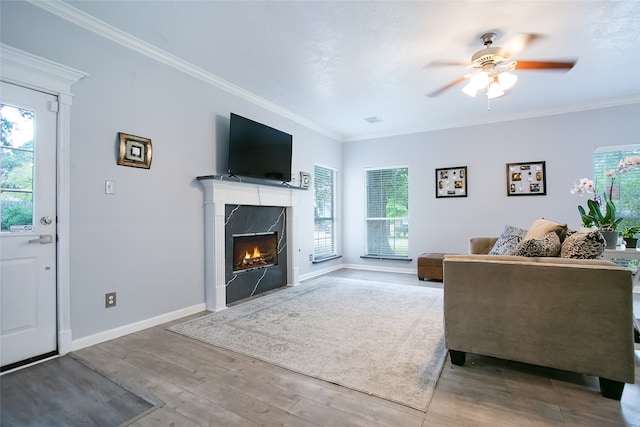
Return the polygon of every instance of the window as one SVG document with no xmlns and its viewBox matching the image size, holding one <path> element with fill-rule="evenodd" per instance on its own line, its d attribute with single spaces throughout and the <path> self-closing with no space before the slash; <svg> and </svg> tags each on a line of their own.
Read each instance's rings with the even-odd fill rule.
<svg viewBox="0 0 640 427">
<path fill-rule="evenodd" d="M 408 237 L 409 233 L 408 214 L 408 167 L 398 167 L 397 168 L 377 169 L 366 170 L 366 251 L 365 256 L 390 257 L 408 257 Z"/>
<path fill-rule="evenodd" d="M 616 206 L 618 216 L 625 218 L 620 229 L 627 225 L 640 225 L 640 168 L 636 168 L 624 173 L 616 173 L 613 180 L 605 175 L 606 172 L 613 170 L 618 171 L 618 163 L 627 156 L 640 155 L 640 144 L 634 144 L 634 145 L 598 147 L 594 151 L 594 176 L 595 194 L 598 196 L 605 194 L 613 201 Z"/>
<path fill-rule="evenodd" d="M 2 232 L 11 231 L 15 227 L 22 228 L 33 224 L 33 174 L 34 152 L 33 148 L 34 120 L 34 112 L 7 105 L 1 104 L 0 111 L 2 130 L 2 144 L 0 148 L 1 170 L 0 180 L 1 208 L 2 215 L 1 228 Z"/>
<path fill-rule="evenodd" d="M 315 165 L 314 168 L 314 186 L 315 194 L 314 217 L 314 259 L 318 260 L 325 258 L 336 256 L 335 227 L 335 170 Z"/>
</svg>

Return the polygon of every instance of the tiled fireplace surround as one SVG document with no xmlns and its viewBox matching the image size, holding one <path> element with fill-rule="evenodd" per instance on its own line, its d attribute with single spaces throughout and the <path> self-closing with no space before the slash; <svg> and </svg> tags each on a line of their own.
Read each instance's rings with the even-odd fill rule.
<svg viewBox="0 0 640 427">
<path fill-rule="evenodd" d="M 226 303 L 227 298 L 226 291 L 227 282 L 226 271 L 227 260 L 226 247 L 226 205 L 243 206 L 267 206 L 280 207 L 285 210 L 287 247 L 286 266 L 286 284 L 290 286 L 299 285 L 299 268 L 297 262 L 296 225 L 296 193 L 299 189 L 238 182 L 224 179 L 218 176 L 201 176 L 196 178 L 204 189 L 205 271 L 205 299 L 207 310 L 216 312 L 227 308 Z"/>
</svg>

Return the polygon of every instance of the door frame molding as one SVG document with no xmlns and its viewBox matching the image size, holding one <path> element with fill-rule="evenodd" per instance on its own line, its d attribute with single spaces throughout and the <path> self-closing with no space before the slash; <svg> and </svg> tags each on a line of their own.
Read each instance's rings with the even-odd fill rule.
<svg viewBox="0 0 640 427">
<path fill-rule="evenodd" d="M 73 95 L 71 88 L 73 84 L 88 76 L 88 74 L 4 44 L 0 44 L 0 80 L 20 86 L 56 96 L 58 101 L 56 147 L 57 160 L 56 164 L 57 230 L 56 254 L 57 266 L 56 288 L 57 300 L 57 331 L 58 353 L 62 355 L 71 351 L 72 337 L 70 310 L 70 256 L 69 247 L 70 225 L 70 112 Z"/>
</svg>

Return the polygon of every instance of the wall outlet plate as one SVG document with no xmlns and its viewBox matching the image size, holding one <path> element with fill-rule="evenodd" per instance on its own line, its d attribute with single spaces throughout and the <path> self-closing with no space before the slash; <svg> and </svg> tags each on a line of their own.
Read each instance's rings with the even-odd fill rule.
<svg viewBox="0 0 640 427">
<path fill-rule="evenodd" d="M 116 305 L 116 292 L 113 292 L 105 294 L 105 308 L 109 308 L 117 306 Z"/>
</svg>

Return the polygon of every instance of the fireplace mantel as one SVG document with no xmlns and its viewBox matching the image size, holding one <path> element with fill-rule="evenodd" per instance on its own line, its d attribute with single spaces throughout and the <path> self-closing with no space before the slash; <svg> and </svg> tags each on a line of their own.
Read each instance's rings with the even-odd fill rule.
<svg viewBox="0 0 640 427">
<path fill-rule="evenodd" d="M 218 176 L 201 176 L 196 178 L 204 189 L 205 272 L 205 299 L 207 310 L 216 312 L 226 309 L 225 252 L 225 205 L 277 206 L 286 208 L 287 226 L 287 286 L 294 286 L 299 284 L 299 269 L 298 265 L 296 231 L 297 217 L 297 200 L 296 194 L 300 187 L 273 186 L 222 179 Z"/>
</svg>

